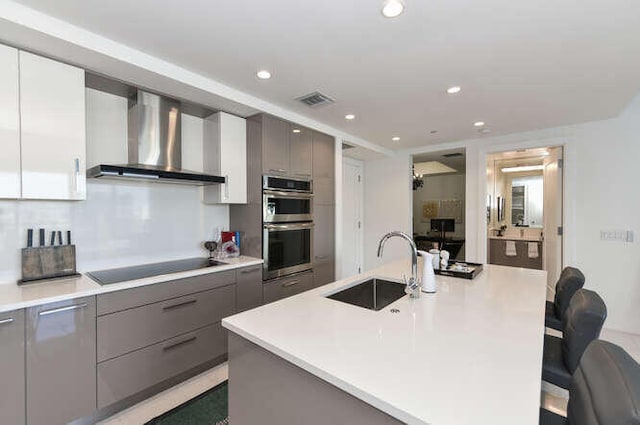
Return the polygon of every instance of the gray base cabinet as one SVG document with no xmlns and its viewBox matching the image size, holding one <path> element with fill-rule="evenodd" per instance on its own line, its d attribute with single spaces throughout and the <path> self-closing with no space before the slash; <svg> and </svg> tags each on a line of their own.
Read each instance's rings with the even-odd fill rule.
<svg viewBox="0 0 640 425">
<path fill-rule="evenodd" d="M 224 317 L 234 314 L 235 310 L 234 302 L 236 289 L 234 285 L 229 285 L 224 287 L 176 298 L 99 317 L 97 323 L 98 343 L 97 347 L 98 355 L 98 362 L 104 361 L 196 329 L 218 322 Z"/>
<path fill-rule="evenodd" d="M 0 385 L 0 423 L 4 425 L 25 425 L 25 327 L 24 310 L 0 313 L 0 375 L 2 379 L 2 385 Z"/>
<path fill-rule="evenodd" d="M 338 424 L 361 425 L 400 425 L 402 422 L 270 352 L 230 332 L 229 337 L 229 422 L 234 425 L 273 425 L 294 424 L 315 425 Z"/>
<path fill-rule="evenodd" d="M 29 308 L 26 312 L 26 407 L 28 425 L 50 425 L 65 424 L 73 420 L 92 414 L 96 408 L 96 306 L 95 297 L 86 297 Z"/>
<path fill-rule="evenodd" d="M 166 381 L 188 373 L 208 362 L 222 362 L 226 353 L 226 334 L 220 324 L 221 318 L 234 314 L 236 310 L 236 271 L 232 270 L 186 278 L 102 295 L 98 295 L 97 344 L 97 389 L 98 409 L 111 408 L 118 402 L 127 403 L 129 398 L 162 387 Z"/>
<path fill-rule="evenodd" d="M 489 263 L 491 264 L 536 269 L 542 270 L 543 266 L 542 261 L 543 255 L 541 242 L 535 242 L 538 246 L 538 258 L 529 258 L 528 253 L 528 241 L 515 240 L 516 250 L 516 256 L 506 256 L 506 244 L 507 240 L 503 239 L 489 239 Z"/>
<path fill-rule="evenodd" d="M 200 329 L 168 340 L 99 364 L 98 369 L 98 408 L 103 408 L 126 398 L 200 365 L 210 360 L 224 355 L 227 349 L 226 333 L 219 322 Z"/>
<path fill-rule="evenodd" d="M 265 304 L 272 302 L 291 296 L 301 293 L 314 287 L 313 274 L 312 272 L 305 272 L 281 278 L 265 281 L 263 283 L 263 296 Z"/>
<path fill-rule="evenodd" d="M 262 274 L 263 268 L 261 264 L 257 266 L 249 267 L 237 270 L 236 300 L 237 304 L 237 313 L 255 308 L 263 304 L 263 293 Z"/>
</svg>

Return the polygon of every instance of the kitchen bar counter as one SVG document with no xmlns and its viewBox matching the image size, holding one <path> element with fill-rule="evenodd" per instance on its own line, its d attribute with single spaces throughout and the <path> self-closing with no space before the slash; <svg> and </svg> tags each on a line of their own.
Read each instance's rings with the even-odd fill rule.
<svg viewBox="0 0 640 425">
<path fill-rule="evenodd" d="M 52 280 L 20 286 L 15 283 L 0 284 L 0 312 L 15 310 L 53 302 L 123 290 L 178 279 L 218 272 L 256 265 L 264 263 L 262 259 L 244 256 L 220 260 L 228 264 L 218 266 L 169 274 L 105 285 L 101 285 L 85 275 L 66 279 Z"/>
<path fill-rule="evenodd" d="M 308 383 L 310 377 L 324 383 L 324 390 L 347 392 L 366 408 L 372 406 L 383 415 L 380 423 L 396 423 L 447 425 L 498 425 L 503 424 L 538 425 L 546 286 L 546 271 L 485 265 L 481 275 L 470 281 L 437 275 L 438 292 L 413 300 L 406 296 L 377 312 L 325 298 L 331 294 L 354 285 L 369 276 L 379 276 L 397 280 L 410 271 L 410 262 L 401 260 L 356 277 L 340 281 L 224 319 L 222 325 L 231 331 L 230 342 L 237 348 L 230 351 L 230 418 L 233 422 L 234 405 L 242 412 L 254 408 L 251 397 L 235 401 L 234 376 L 238 379 L 235 384 L 244 388 L 240 368 L 261 361 L 279 361 L 299 367 L 268 368 L 271 374 L 276 369 L 290 377 L 303 372 L 309 375 L 300 382 Z M 268 415 L 278 415 L 278 410 L 297 409 L 298 414 L 313 414 L 314 402 L 306 404 L 295 402 L 272 405 Z M 249 347 L 271 354 L 270 360 Z M 280 382 L 281 389 L 296 387 Z M 265 418 L 264 423 L 273 423 L 274 417 Z M 252 375 L 256 386 L 260 388 L 261 383 Z M 250 353 L 255 361 L 247 363 Z M 345 395 L 335 400 L 348 400 Z"/>
</svg>

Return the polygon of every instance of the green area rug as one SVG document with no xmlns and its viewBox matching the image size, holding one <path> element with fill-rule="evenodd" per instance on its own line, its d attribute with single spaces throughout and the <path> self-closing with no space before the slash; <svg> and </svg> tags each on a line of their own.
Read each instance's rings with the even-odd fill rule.
<svg viewBox="0 0 640 425">
<path fill-rule="evenodd" d="M 146 425 L 228 425 L 228 380 L 213 388 L 148 422 Z"/>
</svg>

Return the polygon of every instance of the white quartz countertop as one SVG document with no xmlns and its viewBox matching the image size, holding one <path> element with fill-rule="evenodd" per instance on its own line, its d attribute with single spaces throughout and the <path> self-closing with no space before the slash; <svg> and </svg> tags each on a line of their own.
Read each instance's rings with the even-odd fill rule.
<svg viewBox="0 0 640 425">
<path fill-rule="evenodd" d="M 537 425 L 539 414 L 546 286 L 546 271 L 489 265 L 473 280 L 437 276 L 438 292 L 413 300 L 405 296 L 379 312 L 332 300 L 324 297 L 362 281 L 364 277 L 375 276 L 397 279 L 410 271 L 410 261 L 397 261 L 363 275 L 340 281 L 236 315 L 223 319 L 224 327 L 404 422 L 410 424 L 455 425 Z M 400 313 L 391 313 L 391 308 L 399 309 Z"/>
<path fill-rule="evenodd" d="M 105 285 L 101 285 L 86 275 L 64 279 L 46 281 L 19 286 L 15 283 L 0 284 L 0 313 L 8 311 L 81 297 L 94 295 L 122 290 L 184 278 L 262 264 L 262 259 L 244 256 L 220 260 L 228 264 L 219 266 L 162 275 L 141 279 Z"/>
</svg>

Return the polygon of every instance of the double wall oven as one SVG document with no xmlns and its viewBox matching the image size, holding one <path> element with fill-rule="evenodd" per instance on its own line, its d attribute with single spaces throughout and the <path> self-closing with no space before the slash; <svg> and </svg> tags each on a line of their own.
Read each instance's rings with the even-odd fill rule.
<svg viewBox="0 0 640 425">
<path fill-rule="evenodd" d="M 264 270 L 263 276 L 265 280 L 279 277 L 312 269 L 313 249 L 313 189 L 311 180 L 286 178 L 274 176 L 263 176 L 263 248 Z"/>
</svg>

